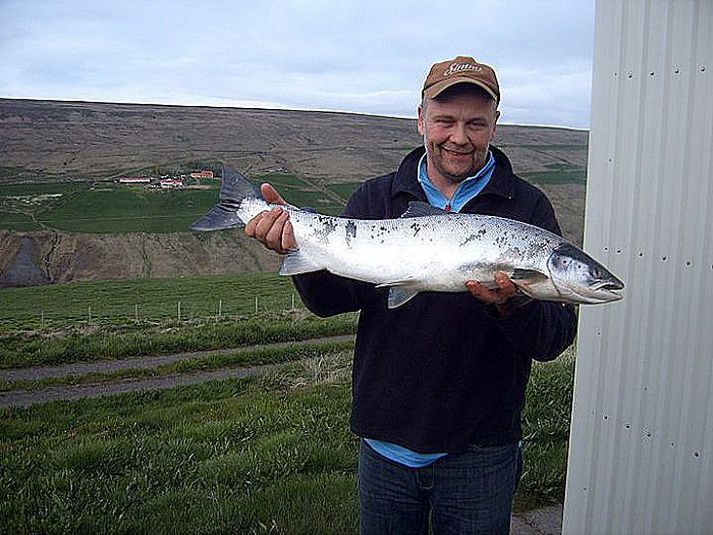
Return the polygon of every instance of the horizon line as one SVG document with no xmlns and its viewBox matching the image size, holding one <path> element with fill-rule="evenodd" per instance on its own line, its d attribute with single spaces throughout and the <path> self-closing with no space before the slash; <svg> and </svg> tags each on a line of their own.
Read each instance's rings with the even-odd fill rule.
<svg viewBox="0 0 713 535">
<path fill-rule="evenodd" d="M 383 118 L 417 120 L 417 116 L 395 115 L 390 115 L 360 111 L 339 110 L 326 108 L 307 108 L 293 107 L 276 104 L 272 107 L 266 104 L 262 105 L 196 104 L 189 104 L 146 102 L 129 102 L 101 100 L 89 100 L 81 98 L 61 98 L 27 97 L 13 97 L 0 95 L 0 100 L 17 100 L 41 102 L 77 103 L 94 104 L 174 107 L 189 108 L 220 108 L 253 110 L 310 112 L 344 114 Z M 588 132 L 591 128 L 551 124 L 523 123 L 497 123 L 501 126 L 511 126 L 562 129 Z"/>
</svg>

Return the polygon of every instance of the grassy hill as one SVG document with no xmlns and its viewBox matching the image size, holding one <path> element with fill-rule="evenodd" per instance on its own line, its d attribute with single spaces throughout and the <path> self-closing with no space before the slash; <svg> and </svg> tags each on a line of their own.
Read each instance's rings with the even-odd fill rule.
<svg viewBox="0 0 713 535">
<path fill-rule="evenodd" d="M 181 276 L 269 269 L 276 263 L 273 257 L 243 239 L 238 231 L 199 237 L 187 232 L 189 225 L 217 200 L 217 181 L 197 188 L 177 191 L 152 190 L 115 184 L 116 177 L 169 169 L 186 170 L 192 165 L 219 166 L 222 161 L 248 173 L 255 181 L 272 181 L 292 204 L 311 206 L 324 213 L 338 213 L 353 189 L 366 178 L 392 171 L 407 152 L 420 143 L 415 120 L 340 113 L 250 109 L 39 101 L 0 99 L 0 286 L 86 279 Z M 517 173 L 543 188 L 553 202 L 565 235 L 581 244 L 588 132 L 557 128 L 500 125 L 496 143 L 509 154 Z"/>
</svg>

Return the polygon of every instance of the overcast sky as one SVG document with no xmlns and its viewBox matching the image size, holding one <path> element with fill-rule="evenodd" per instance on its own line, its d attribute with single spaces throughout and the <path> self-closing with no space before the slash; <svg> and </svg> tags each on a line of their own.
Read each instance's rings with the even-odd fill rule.
<svg viewBox="0 0 713 535">
<path fill-rule="evenodd" d="M 421 86 L 431 64 L 460 54 L 469 55 L 496 68 L 502 89 L 501 123 L 538 124 L 588 128 L 593 46 L 594 0 L 453 0 L 441 3 L 431 1 L 247 0 L 155 0 L 0 0 L 0 97 L 198 105 L 279 107 L 347 111 L 384 115 L 415 117 Z"/>
</svg>

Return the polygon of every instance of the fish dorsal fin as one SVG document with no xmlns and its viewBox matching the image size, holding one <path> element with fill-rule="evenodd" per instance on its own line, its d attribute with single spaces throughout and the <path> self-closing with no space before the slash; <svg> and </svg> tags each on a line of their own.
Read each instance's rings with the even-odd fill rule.
<svg viewBox="0 0 713 535">
<path fill-rule="evenodd" d="M 449 212 L 433 206 L 425 202 L 419 201 L 410 201 L 408 208 L 401 216 L 401 218 L 408 218 L 438 215 L 444 215 Z"/>
</svg>

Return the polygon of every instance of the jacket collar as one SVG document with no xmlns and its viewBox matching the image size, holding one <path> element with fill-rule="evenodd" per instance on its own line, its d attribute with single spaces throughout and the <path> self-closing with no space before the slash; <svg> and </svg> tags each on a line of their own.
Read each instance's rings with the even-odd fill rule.
<svg viewBox="0 0 713 535">
<path fill-rule="evenodd" d="M 408 154 L 401 162 L 394 178 L 392 189 L 392 198 L 404 193 L 420 200 L 426 201 L 426 196 L 417 179 L 419 160 L 426 150 L 422 145 Z M 507 156 L 499 149 L 491 144 L 490 148 L 495 158 L 495 168 L 489 182 L 478 196 L 489 195 L 495 195 L 510 199 L 514 197 L 514 184 L 512 179 L 513 173 L 511 164 Z"/>
</svg>

